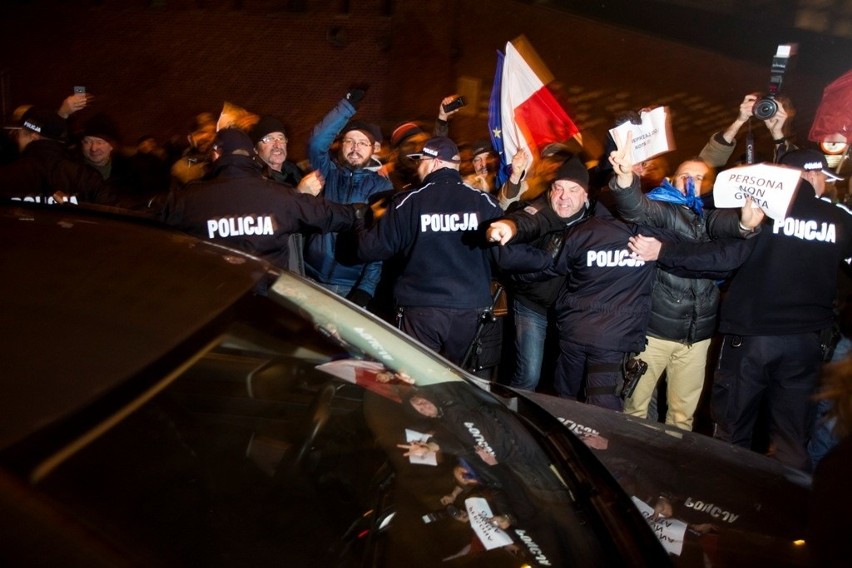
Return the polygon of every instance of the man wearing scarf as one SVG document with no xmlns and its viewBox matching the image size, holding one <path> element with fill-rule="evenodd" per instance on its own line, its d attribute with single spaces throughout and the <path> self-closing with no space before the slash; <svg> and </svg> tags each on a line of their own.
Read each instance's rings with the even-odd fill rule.
<svg viewBox="0 0 852 568">
<path fill-rule="evenodd" d="M 652 297 L 651 315 L 647 330 L 647 345 L 641 357 L 649 366 L 630 398 L 625 401 L 624 413 L 646 418 L 649 404 L 661 374 L 665 371 L 667 378 L 667 412 L 665 422 L 686 430 L 692 430 L 694 414 L 703 389 L 708 349 L 716 327 L 716 315 L 721 293 L 713 279 L 678 276 L 658 267 Z M 609 184 L 620 214 L 626 221 L 673 230 L 698 242 L 705 242 L 716 237 L 747 237 L 753 233 L 751 227 L 756 226 L 750 208 L 743 208 L 741 221 L 737 210 L 715 210 L 704 212 L 697 187 L 712 185 L 713 172 L 712 167 L 699 158 L 691 158 L 680 164 L 671 180 L 664 180 L 662 184 L 645 195 L 641 191 L 639 177 L 632 173 L 629 154 L 619 149 L 611 157 L 616 172 Z"/>
</svg>

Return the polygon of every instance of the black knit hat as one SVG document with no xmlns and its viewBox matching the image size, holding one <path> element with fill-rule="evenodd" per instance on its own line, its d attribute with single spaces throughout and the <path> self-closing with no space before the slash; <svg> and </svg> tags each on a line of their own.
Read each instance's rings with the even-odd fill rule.
<svg viewBox="0 0 852 568">
<path fill-rule="evenodd" d="M 575 155 L 568 159 L 560 166 L 555 175 L 553 181 L 562 180 L 571 181 L 581 186 L 584 190 L 588 191 L 589 181 L 589 173 L 585 166 Z"/>
<path fill-rule="evenodd" d="M 493 148 L 491 142 L 488 140 L 478 140 L 472 144 L 471 156 L 475 157 L 480 154 L 485 153 L 493 153 Z"/>
<path fill-rule="evenodd" d="M 280 132 L 286 134 L 285 125 L 278 119 L 271 116 L 262 116 L 257 123 L 253 126 L 249 132 L 250 139 L 255 145 L 264 137 L 273 132 Z"/>
<path fill-rule="evenodd" d="M 120 136 L 117 127 L 110 117 L 103 113 L 97 113 L 89 118 L 84 124 L 80 135 L 80 139 L 89 136 L 104 139 L 114 146 L 117 146 L 120 141 Z"/>
</svg>

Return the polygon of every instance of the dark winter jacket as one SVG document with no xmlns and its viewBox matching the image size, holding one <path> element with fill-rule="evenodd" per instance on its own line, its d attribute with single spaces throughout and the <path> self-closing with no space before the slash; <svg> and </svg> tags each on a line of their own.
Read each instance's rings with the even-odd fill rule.
<svg viewBox="0 0 852 568">
<path fill-rule="evenodd" d="M 578 344 L 614 351 L 637 352 L 644 350 L 647 323 L 651 305 L 651 291 L 656 263 L 633 259 L 628 248 L 628 238 L 640 232 L 638 228 L 614 218 L 601 204 L 596 204 L 583 219 L 565 230 L 562 249 L 552 269 L 528 278 L 539 279 L 560 275 L 567 275 L 556 302 L 555 309 L 560 336 Z M 518 231 L 515 240 L 528 241 L 541 234 L 541 228 L 533 223 L 519 222 L 517 218 Z M 646 229 L 642 233 L 665 238 L 663 234 Z"/>
<path fill-rule="evenodd" d="M 556 214 L 550 204 L 548 195 L 545 194 L 531 201 L 518 203 L 516 208 L 510 208 L 508 217 L 512 219 L 519 216 L 537 216 L 542 223 L 541 230 L 546 232 L 533 240 L 528 244 L 536 248 L 551 252 L 558 251 L 561 247 L 566 228 L 586 216 L 586 211 L 581 212 L 569 219 L 563 219 Z M 559 276 L 543 281 L 529 282 L 520 277 L 510 276 L 503 279 L 512 298 L 528 308 L 542 314 L 546 314 L 548 310 L 552 308 L 564 282 L 564 276 Z"/>
<path fill-rule="evenodd" d="M 720 290 L 713 279 L 684 277 L 665 270 L 658 270 L 652 296 L 652 307 L 648 330 L 649 336 L 690 344 L 712 337 L 716 329 L 716 319 L 720 298 Z M 655 227 L 670 229 L 687 238 L 700 242 L 710 241 L 711 236 L 730 237 L 740 237 L 738 212 L 734 210 L 712 210 L 700 215 L 685 206 L 652 200 L 642 193 L 638 177 L 634 175 L 632 185 L 627 188 L 619 188 L 614 176 L 609 184 L 621 217 L 629 222 Z"/>
<path fill-rule="evenodd" d="M 111 204 L 111 200 L 105 183 L 101 175 L 95 170 L 70 159 L 63 143 L 47 139 L 33 140 L 26 146 L 21 156 L 14 162 L 0 167 L 0 195 L 10 199 L 52 204 L 54 193 L 61 192 L 68 196 L 71 203 L 80 203 Z"/>
<path fill-rule="evenodd" d="M 520 268 L 511 264 L 510 251 L 486 242 L 483 232 L 487 222 L 500 216 L 503 212 L 493 197 L 463 183 L 458 171 L 444 167 L 428 175 L 420 188 L 395 195 L 387 211 L 370 230 L 359 233 L 359 256 L 364 260 L 400 259 L 403 267 L 395 283 L 394 294 L 398 305 L 409 307 L 483 308 L 491 305 L 491 262 L 498 262 L 505 268 Z M 536 261 L 536 267 L 542 268 L 541 260 L 544 256 L 548 265 L 550 258 L 542 254 Z"/>
<path fill-rule="evenodd" d="M 199 237 L 228 245 L 266 259 L 280 268 L 289 269 L 288 237 L 293 233 L 311 231 L 340 231 L 352 229 L 360 215 L 356 207 L 331 203 L 321 198 L 299 193 L 292 187 L 262 177 L 260 165 L 249 157 L 229 154 L 214 162 L 210 176 L 201 181 L 194 182 L 170 195 L 163 214 L 163 221 Z"/>
</svg>

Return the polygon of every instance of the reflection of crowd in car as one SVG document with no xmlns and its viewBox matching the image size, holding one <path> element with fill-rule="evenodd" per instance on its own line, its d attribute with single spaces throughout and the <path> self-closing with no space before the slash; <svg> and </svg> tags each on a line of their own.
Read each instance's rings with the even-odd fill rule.
<svg viewBox="0 0 852 568">
<path fill-rule="evenodd" d="M 537 326 L 535 345 L 518 339 L 514 346 L 526 366 L 556 369 L 556 393 L 619 410 L 625 397 L 629 412 L 646 417 L 663 372 L 669 381 L 668 424 L 691 430 L 716 329 L 717 279 L 743 264 L 731 281 L 730 303 L 722 302 L 721 332 L 726 333 L 711 404 L 719 438 L 751 448 L 760 406 L 767 399 L 769 451 L 789 465 L 808 470 L 805 448 L 810 434 L 822 355 L 833 322 L 837 262 L 852 255 L 852 216 L 820 199 L 831 194 L 825 184 L 840 178 L 829 171 L 824 156 L 816 150 L 796 150 L 789 140 L 790 105 L 779 98 L 779 112 L 763 121 L 776 142 L 773 159 L 802 171 L 801 188 L 793 205 L 797 224 L 827 226 L 832 238 L 802 238 L 802 232 L 774 225 L 749 203 L 739 210 L 714 211 L 709 193 L 714 169 L 728 165 L 739 129 L 753 118 L 754 95 L 745 97 L 731 126 L 711 138 L 701 155 L 684 163 L 670 182 L 658 172 L 664 160 L 632 162 L 626 140 L 608 140 L 608 151 L 590 172 L 585 171 L 583 148 L 571 141 L 506 157 L 516 167 L 504 187 L 493 187 L 494 152 L 483 143 L 460 147 L 446 136 L 452 114 L 440 104 L 435 136 L 427 142 L 421 125 L 406 121 L 392 133 L 395 163 L 382 164 L 382 133 L 375 124 L 352 120 L 366 91 L 353 87 L 319 123 L 310 142 L 312 164 L 303 170 L 287 159 L 287 135 L 279 119 L 243 114 L 229 121 L 195 120 L 186 146 L 160 147 L 147 136 L 140 139 L 134 160 L 124 161 L 117 149 L 122 140 L 114 122 L 101 115 L 76 129 L 73 114 L 86 114 L 87 95 L 79 92 L 65 100 L 58 112 L 37 107 L 21 109 L 4 148 L 0 170 L 0 195 L 6 199 L 53 203 L 91 204 L 132 209 L 134 214 L 158 218 L 197 235 L 269 258 L 274 265 L 310 275 L 329 289 L 380 315 L 395 314 L 402 330 L 462 366 L 491 300 L 491 280 L 517 278 L 533 281 L 561 262 L 555 289 L 531 303 L 523 297 L 533 288 L 514 285 L 518 322 L 525 316 Z M 486 413 L 470 423 L 460 419 L 452 443 L 433 437 L 443 452 L 449 444 L 465 459 L 517 463 L 524 446 L 515 447 L 497 418 Z M 613 278 L 623 285 L 591 294 L 599 278 L 583 271 L 598 239 L 624 222 L 617 217 L 640 224 L 596 261 L 621 270 Z M 633 396 L 621 395 L 624 361 L 641 353 L 654 358 Z M 525 263 L 512 256 L 518 226 L 540 255 Z M 575 208 L 559 213 L 558 198 L 573 184 L 583 189 Z M 548 325 L 559 327 L 558 353 L 541 349 Z M 624 267 L 648 262 L 646 278 L 630 281 Z M 519 386 L 547 389 L 550 382 L 533 380 L 525 367 Z M 487 226 L 502 216 L 515 222 L 515 232 Z M 551 479 L 525 473 L 532 486 L 547 490 Z M 456 412 L 451 400 L 432 401 L 438 412 Z M 644 225 L 673 229 L 678 237 L 652 233 Z M 616 205 L 613 218 L 597 201 Z M 796 396 L 777 396 L 792 383 Z M 454 446 L 464 438 L 472 441 L 463 451 Z M 769 289 L 781 283 L 787 299 Z M 393 187 L 393 180 L 405 178 L 405 187 Z M 80 151 L 66 152 L 69 139 Z"/>
</svg>

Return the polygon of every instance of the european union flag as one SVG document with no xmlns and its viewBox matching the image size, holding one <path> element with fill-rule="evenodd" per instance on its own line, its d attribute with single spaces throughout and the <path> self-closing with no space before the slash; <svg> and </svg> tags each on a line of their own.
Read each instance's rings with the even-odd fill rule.
<svg viewBox="0 0 852 568">
<path fill-rule="evenodd" d="M 496 184 L 499 189 L 508 180 L 510 173 L 510 166 L 505 155 L 503 137 L 501 110 L 502 76 L 503 72 L 504 56 L 502 52 L 497 50 L 497 63 L 494 81 L 490 97 L 489 110 L 489 117 L 488 121 L 492 146 L 499 157 L 499 165 L 496 175 Z"/>
</svg>

